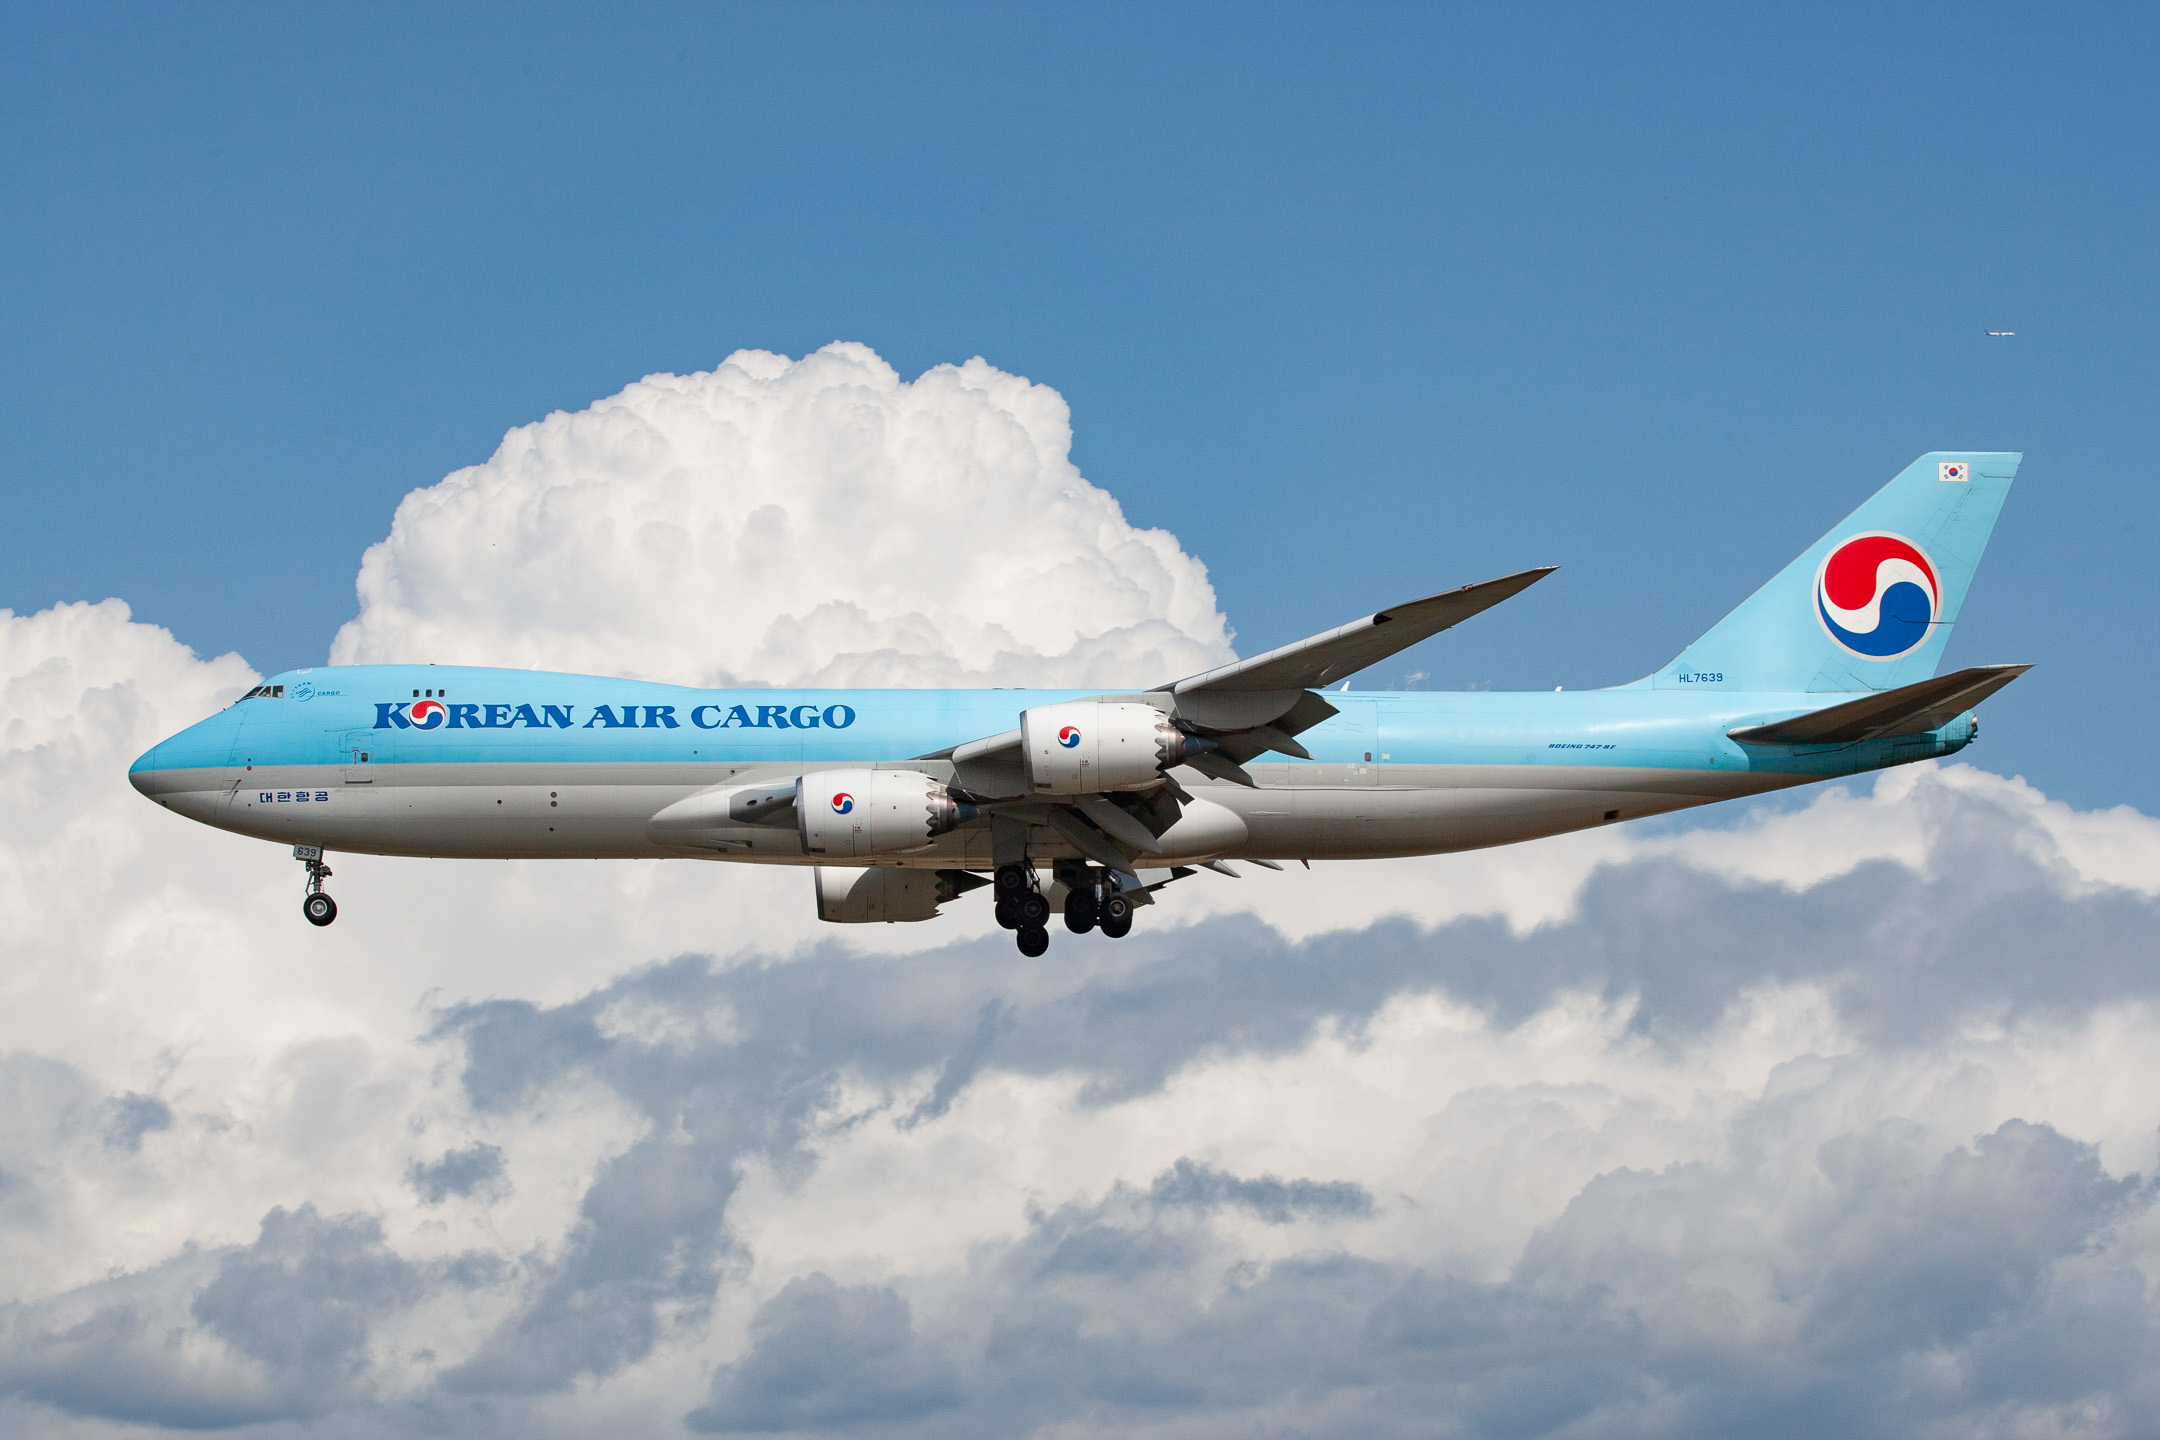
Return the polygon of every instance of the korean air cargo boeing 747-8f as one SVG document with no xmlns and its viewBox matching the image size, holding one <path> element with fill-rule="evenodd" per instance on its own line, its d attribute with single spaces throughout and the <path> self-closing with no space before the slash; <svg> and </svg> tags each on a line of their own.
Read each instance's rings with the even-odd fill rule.
<svg viewBox="0 0 2160 1440">
<path fill-rule="evenodd" d="M 2021 456 L 1938 452 L 1915 462 L 1665 667 L 1614 689 L 1544 693 L 1359 692 L 1324 688 L 1513 596 L 1551 572 L 1538 568 L 1408 602 L 1248 660 L 1115 693 L 995 690 L 711 690 L 534 671 L 418 665 L 332 667 L 283 673 L 140 757 L 129 777 L 155 803 L 206 824 L 290 846 L 307 868 L 306 919 L 327 926 L 337 908 L 322 886 L 329 851 L 436 857 L 672 857 L 811 866 L 819 915 L 834 922 L 925 921 L 972 889 L 992 884 L 997 916 L 1030 957 L 1044 952 L 1054 908 L 1071 930 L 1122 936 L 1159 888 L 1202 867 L 1419 855 L 1512 843 L 1958 752 L 1976 735 L 1975 705 L 2030 667 L 1998 664 L 1934 674 Z"/>
</svg>

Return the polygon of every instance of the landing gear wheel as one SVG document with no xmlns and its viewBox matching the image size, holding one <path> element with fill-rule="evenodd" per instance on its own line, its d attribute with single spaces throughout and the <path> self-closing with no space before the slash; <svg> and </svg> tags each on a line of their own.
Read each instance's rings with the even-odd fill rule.
<svg viewBox="0 0 2160 1440">
<path fill-rule="evenodd" d="M 1049 946 L 1049 935 L 1047 930 L 1039 925 L 1028 925 L 1020 928 L 1017 932 L 1016 939 L 1018 948 L 1024 956 L 1035 958 L 1044 954 Z"/>
<path fill-rule="evenodd" d="M 1114 939 L 1124 937 L 1132 928 L 1133 906 L 1129 898 L 1121 894 L 1112 894 L 1104 899 L 1101 906 L 1099 927 L 1105 936 Z"/>
<path fill-rule="evenodd" d="M 1018 930 L 1022 923 L 1019 913 L 1019 898 L 1015 896 L 1001 896 L 995 901 L 994 912 L 996 923 L 1003 928 L 1010 930 Z"/>
<path fill-rule="evenodd" d="M 1020 919 L 1022 928 L 1042 930 L 1049 918 L 1050 910 L 1047 898 L 1037 891 L 1030 891 L 1021 895 L 1016 902 L 1016 911 Z"/>
<path fill-rule="evenodd" d="M 1099 907 L 1093 894 L 1085 890 L 1073 890 L 1067 896 L 1064 908 L 1064 920 L 1067 928 L 1074 934 L 1084 934 L 1095 928 L 1099 917 Z"/>
<path fill-rule="evenodd" d="M 303 912 L 306 919 L 317 927 L 327 926 L 335 919 L 337 912 L 336 904 L 323 890 L 323 882 L 333 874 L 332 870 L 324 861 L 321 847 L 308 845 L 296 845 L 293 850 L 294 858 L 302 862 L 308 875 L 303 903 Z"/>
<path fill-rule="evenodd" d="M 994 878 L 995 891 L 1000 898 L 1016 897 L 1033 888 L 1030 867 L 1020 864 L 1011 864 L 997 868 Z"/>
</svg>

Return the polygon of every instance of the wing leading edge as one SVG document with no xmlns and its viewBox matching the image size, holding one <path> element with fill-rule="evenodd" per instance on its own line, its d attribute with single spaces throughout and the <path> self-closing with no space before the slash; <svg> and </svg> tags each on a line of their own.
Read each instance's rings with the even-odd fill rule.
<svg viewBox="0 0 2160 1440">
<path fill-rule="evenodd" d="M 1348 676 L 1499 604 L 1552 573 L 1558 567 L 1544 566 L 1410 601 L 1268 652 L 1129 695 L 1100 697 L 1153 704 L 1196 733 L 1242 737 L 1252 743 L 1226 746 L 1242 759 L 1272 750 L 1310 759 L 1293 737 L 1337 712 L 1312 690 Z M 1022 733 L 1016 729 L 950 746 L 915 758 L 965 764 L 1018 753 Z"/>
<path fill-rule="evenodd" d="M 1313 689 L 1351 675 L 1514 596 L 1553 572 L 1558 567 L 1544 566 L 1407 602 L 1268 652 L 1157 687 L 1181 696 L 1195 693 L 1273 692 Z"/>
</svg>

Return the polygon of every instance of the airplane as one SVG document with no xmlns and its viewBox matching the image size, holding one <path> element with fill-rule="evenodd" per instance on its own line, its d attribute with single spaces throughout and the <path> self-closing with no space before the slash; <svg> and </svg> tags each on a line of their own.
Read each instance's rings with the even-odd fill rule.
<svg viewBox="0 0 2160 1440">
<path fill-rule="evenodd" d="M 2022 455 L 1937 451 L 1915 461 L 1667 665 L 1627 685 L 1550 693 L 1324 690 L 1521 592 L 1553 571 L 1542 566 L 1410 601 L 1254 657 L 1124 690 L 713 689 L 523 670 L 413 664 L 310 668 L 284 672 L 146 752 L 128 772 L 134 788 L 167 810 L 217 828 L 289 845 L 305 869 L 304 917 L 322 927 L 338 913 L 324 886 L 331 852 L 469 858 L 668 857 L 809 867 L 818 916 L 833 923 L 922 922 L 982 886 L 1024 956 L 1044 954 L 1054 912 L 1071 932 L 1123 937 L 1164 886 L 1204 870 L 1430 854 L 1509 844 L 1958 753 L 1977 736 L 1975 706 L 2031 667 L 2017 663 L 1934 673 Z"/>
</svg>

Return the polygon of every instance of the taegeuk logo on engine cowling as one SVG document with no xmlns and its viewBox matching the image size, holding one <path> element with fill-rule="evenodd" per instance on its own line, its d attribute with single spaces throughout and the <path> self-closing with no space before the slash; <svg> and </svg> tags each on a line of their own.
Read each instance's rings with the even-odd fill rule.
<svg viewBox="0 0 2160 1440">
<path fill-rule="evenodd" d="M 1056 742 L 1062 747 L 1068 749 L 1076 747 L 1081 741 L 1081 731 L 1076 727 L 1069 724 L 1060 729 Z"/>
<path fill-rule="evenodd" d="M 1886 661 L 1903 657 L 1925 642 L 1941 608 L 1941 589 L 1937 570 L 1921 548 L 1906 537 L 1884 531 L 1853 536 L 1837 544 L 1824 559 L 1815 585 L 1815 604 L 1819 619 L 1834 642 L 1852 654 L 1871 660 Z"/>
<path fill-rule="evenodd" d="M 836 792 L 831 799 L 831 807 L 836 814 L 845 815 L 850 813 L 854 807 L 854 800 L 851 794 L 844 792 Z"/>
</svg>

